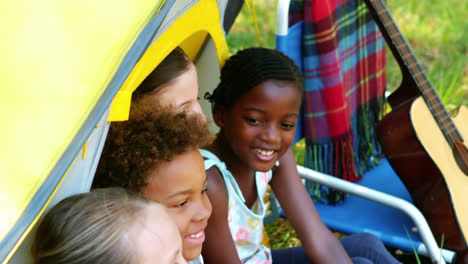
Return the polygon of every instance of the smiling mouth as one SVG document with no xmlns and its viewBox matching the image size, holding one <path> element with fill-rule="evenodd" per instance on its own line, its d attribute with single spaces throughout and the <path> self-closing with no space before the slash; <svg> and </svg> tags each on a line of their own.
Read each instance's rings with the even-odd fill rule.
<svg viewBox="0 0 468 264">
<path fill-rule="evenodd" d="M 274 156 L 275 151 L 273 150 L 267 150 L 258 148 L 254 148 L 254 151 L 258 154 L 257 156 L 262 160 L 271 160 Z"/>
<path fill-rule="evenodd" d="M 188 235 L 187 237 L 196 239 L 201 237 L 204 233 L 203 229 L 202 231 L 199 232 L 199 233 Z"/>
<path fill-rule="evenodd" d="M 196 233 L 185 236 L 185 240 L 191 244 L 198 247 L 199 246 L 204 242 L 205 238 L 204 228 L 202 230 Z"/>
</svg>

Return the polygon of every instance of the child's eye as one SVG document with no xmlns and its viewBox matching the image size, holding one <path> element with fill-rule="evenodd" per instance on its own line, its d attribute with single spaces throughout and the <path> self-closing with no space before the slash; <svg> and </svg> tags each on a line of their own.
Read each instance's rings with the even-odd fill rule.
<svg viewBox="0 0 468 264">
<path fill-rule="evenodd" d="M 295 124 L 293 123 L 282 123 L 282 127 L 287 128 L 294 128 L 295 126 Z"/>
<path fill-rule="evenodd" d="M 206 186 L 202 191 L 202 193 L 206 193 L 208 190 L 208 188 Z"/>
<path fill-rule="evenodd" d="M 260 120 L 256 119 L 257 118 L 246 117 L 245 119 L 248 123 L 253 125 L 257 125 L 261 124 Z"/>
<path fill-rule="evenodd" d="M 175 205 L 174 207 L 181 207 L 185 206 L 188 202 L 186 199 L 185 201 L 183 201 Z"/>
</svg>

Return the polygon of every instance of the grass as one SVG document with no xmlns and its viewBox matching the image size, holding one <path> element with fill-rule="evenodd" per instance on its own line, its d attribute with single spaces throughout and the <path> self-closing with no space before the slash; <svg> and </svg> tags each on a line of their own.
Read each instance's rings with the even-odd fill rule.
<svg viewBox="0 0 468 264">
<path fill-rule="evenodd" d="M 468 66 L 467 62 L 468 54 L 468 22 L 466 18 L 468 14 L 468 2 L 461 0 L 450 0 L 402 1 L 387 1 L 396 23 L 400 26 L 400 29 L 405 36 L 422 66 L 445 105 L 450 111 L 460 104 L 468 105 Z M 390 60 L 388 73 L 389 87 L 398 87 L 400 76 L 399 69 L 395 62 Z"/>
<path fill-rule="evenodd" d="M 447 109 L 451 110 L 460 105 L 468 105 L 468 54 L 468 1 L 462 0 L 427 0 L 423 1 L 411 0 L 387 0 L 387 5 L 395 21 L 410 45 L 414 53 L 419 60 L 429 79 L 437 91 Z M 258 46 L 253 19 L 252 9 L 244 5 L 227 38 L 231 54 L 235 53 L 239 50 L 247 47 Z M 257 18 L 261 43 L 263 47 L 275 48 L 276 15 L 276 7 L 278 0 L 254 0 L 254 7 Z M 388 90 L 393 91 L 398 88 L 401 78 L 401 73 L 398 66 L 388 50 L 387 76 L 388 82 Z"/>
<path fill-rule="evenodd" d="M 235 54 L 238 50 L 258 45 L 253 18 L 252 8 L 248 8 L 245 4 L 242 9 L 230 31 L 227 37 L 228 46 L 229 46 L 231 54 Z M 255 0 L 253 5 L 256 13 L 261 43 L 263 47 L 275 48 L 276 12 L 276 7 L 278 0 Z"/>
<path fill-rule="evenodd" d="M 448 110 L 453 110 L 460 105 L 468 106 L 468 19 L 468 0 L 427 0 L 423 1 L 411 0 L 385 0 L 395 21 L 411 47 L 415 55 L 419 60 L 428 77 Z M 258 45 L 254 26 L 252 9 L 244 5 L 227 38 L 231 55 L 241 49 Z M 276 14 L 276 7 L 278 0 L 255 0 L 248 3 L 253 2 L 258 23 L 261 46 L 265 47 L 274 48 L 275 44 Z M 272 249 L 300 245 L 299 239 L 287 220 L 281 219 L 266 227 Z M 388 49 L 387 76 L 388 91 L 393 91 L 398 88 L 401 81 L 401 73 L 399 68 Z M 395 256 L 404 263 L 418 263 L 413 254 L 391 249 Z M 295 146 L 295 153 L 298 163 L 302 163 L 303 157 L 303 143 Z M 420 257 L 420 263 L 431 263 L 427 258 Z"/>
</svg>

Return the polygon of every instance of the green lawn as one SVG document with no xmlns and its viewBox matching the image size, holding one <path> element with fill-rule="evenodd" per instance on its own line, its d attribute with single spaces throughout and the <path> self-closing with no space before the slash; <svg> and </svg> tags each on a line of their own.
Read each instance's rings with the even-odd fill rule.
<svg viewBox="0 0 468 264">
<path fill-rule="evenodd" d="M 452 110 L 461 105 L 468 105 L 468 1 L 464 0 L 386 0 L 387 4 L 394 19 L 419 60 L 429 79 L 437 91 L 447 109 Z M 245 5 L 228 35 L 227 39 L 231 54 L 240 49 L 259 45 L 256 36 L 252 9 Z M 277 0 L 254 0 L 254 4 L 261 46 L 275 48 L 274 36 L 276 28 L 276 8 Z M 279 220 L 266 227 L 272 248 L 276 248 L 293 246 L 301 244 L 294 231 L 286 220 Z M 389 50 L 388 55 L 387 72 L 388 90 L 393 91 L 397 88 L 401 80 L 401 73 Z M 404 263 L 417 263 L 414 256 L 409 253 L 396 253 L 397 257 Z M 303 154 L 298 146 L 295 152 L 299 159 Z M 422 258 L 420 263 L 430 263 L 427 259 Z"/>
<path fill-rule="evenodd" d="M 468 0 L 427 0 L 423 1 L 409 0 L 387 0 L 388 7 L 400 29 L 410 44 L 416 56 L 421 63 L 433 85 L 442 99 L 446 107 L 450 110 L 461 104 L 468 105 L 468 18 Z M 240 49 L 258 45 L 253 18 L 252 8 L 244 6 L 227 38 L 231 54 Z M 276 16 L 276 8 L 277 0 L 254 0 L 254 6 L 258 24 L 261 46 L 273 48 L 275 44 Z M 391 92 L 397 88 L 401 80 L 400 68 L 396 64 L 390 52 L 388 52 L 387 76 L 388 82 L 388 88 Z"/>
</svg>

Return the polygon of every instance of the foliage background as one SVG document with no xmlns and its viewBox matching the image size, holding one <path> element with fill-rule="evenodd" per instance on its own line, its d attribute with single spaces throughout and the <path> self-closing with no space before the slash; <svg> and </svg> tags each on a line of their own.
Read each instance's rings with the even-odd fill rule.
<svg viewBox="0 0 468 264">
<path fill-rule="evenodd" d="M 468 1 L 464 0 L 386 0 L 388 7 L 395 21 L 412 48 L 433 85 L 446 106 L 450 110 L 461 104 L 468 105 Z M 232 54 L 245 47 L 258 46 L 253 17 L 253 9 L 244 4 L 242 9 L 227 37 L 228 44 Z M 253 5 L 255 10 L 261 45 L 265 47 L 274 48 L 275 44 L 276 16 L 276 11 L 278 0 L 254 0 Z M 401 73 L 389 50 L 387 68 L 388 90 L 392 91 L 396 89 L 401 81 Z"/>
</svg>

